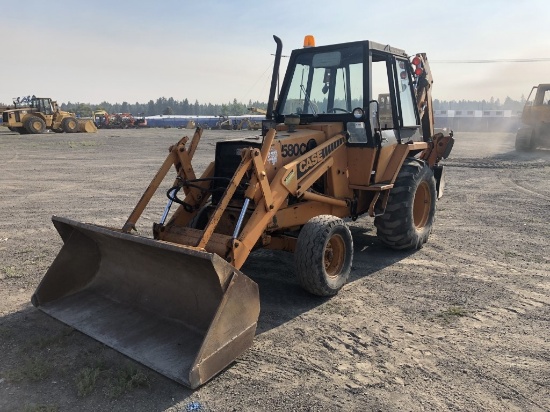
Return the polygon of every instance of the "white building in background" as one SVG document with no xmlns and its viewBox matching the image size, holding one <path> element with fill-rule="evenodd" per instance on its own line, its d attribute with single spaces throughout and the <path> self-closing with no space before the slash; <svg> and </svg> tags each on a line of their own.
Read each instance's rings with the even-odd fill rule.
<svg viewBox="0 0 550 412">
<path fill-rule="evenodd" d="M 511 110 L 434 110 L 435 123 L 436 127 L 444 127 L 453 129 L 454 131 L 507 132 L 515 132 L 520 125 L 521 121 L 521 114 L 518 115 Z"/>
</svg>

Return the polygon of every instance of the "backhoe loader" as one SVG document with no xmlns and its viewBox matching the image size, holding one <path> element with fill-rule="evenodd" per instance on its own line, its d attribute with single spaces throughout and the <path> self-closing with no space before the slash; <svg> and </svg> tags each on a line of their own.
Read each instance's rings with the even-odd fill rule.
<svg viewBox="0 0 550 412">
<path fill-rule="evenodd" d="M 11 131 L 16 131 L 20 134 L 40 134 L 50 130 L 59 133 L 63 132 L 68 133 L 84 132 L 91 133 L 96 132 L 97 129 L 93 121 L 89 119 L 77 119 L 73 113 L 60 110 L 57 102 L 47 98 L 42 98 L 33 96 L 20 99 L 14 100 L 14 108 L 6 110 L 2 113 L 2 125 L 8 127 Z"/>
<path fill-rule="evenodd" d="M 297 277 L 301 285 L 313 295 L 328 296 L 336 294 L 348 280 L 353 260 L 353 238 L 344 218 L 373 217 L 379 240 L 393 249 L 419 249 L 427 240 L 433 224 L 437 200 L 444 188 L 444 167 L 438 163 L 449 155 L 454 141 L 451 132 L 434 130 L 431 92 L 432 78 L 426 54 L 418 54 L 410 58 L 403 50 L 370 41 L 364 41 L 315 47 L 307 36 L 305 47 L 292 52 L 276 105 L 274 104 L 283 42 L 274 35 L 277 46 L 266 117 L 262 125 L 262 136 L 257 141 L 244 139 L 217 142 L 214 160 L 198 178 L 191 163 L 203 131 L 197 127 L 192 138 L 184 137 L 169 148 L 168 155 L 122 227 L 110 228 L 53 216 L 53 222 L 65 243 L 32 297 L 32 303 L 41 310 L 188 387 L 195 388 L 214 377 L 252 345 L 260 309 L 258 285 L 240 270 L 252 251 L 261 248 L 293 252 Z M 167 203 L 149 237 L 135 233 L 139 217 L 171 169 L 175 177 L 165 188 Z M 386 119 L 381 123 L 378 96 L 383 96 Z"/>
<path fill-rule="evenodd" d="M 531 91 L 525 104 L 522 114 L 522 125 L 518 130 L 516 135 L 515 146 L 516 151 L 532 151 L 539 147 L 550 148 L 550 84 L 539 84 L 538 86 L 534 86 Z M 533 100 L 530 99 L 533 95 Z"/>
</svg>

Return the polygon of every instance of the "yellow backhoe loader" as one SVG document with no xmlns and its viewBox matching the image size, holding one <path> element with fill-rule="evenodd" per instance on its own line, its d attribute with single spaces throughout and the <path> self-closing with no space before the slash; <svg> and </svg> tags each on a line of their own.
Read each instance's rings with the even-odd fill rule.
<svg viewBox="0 0 550 412">
<path fill-rule="evenodd" d="M 83 132 L 92 133 L 98 131 L 92 119 L 81 120 L 76 118 L 74 114 L 60 110 L 56 101 L 53 101 L 49 98 L 41 98 L 33 96 L 14 101 L 14 108 L 6 110 L 2 113 L 2 125 L 8 127 L 10 130 L 19 132 L 21 134 L 39 134 L 43 133 L 47 130 L 52 130 L 59 133 L 64 132 L 68 133 Z"/>
<path fill-rule="evenodd" d="M 277 46 L 266 117 L 262 124 L 262 140 L 233 140 L 217 142 L 214 160 L 198 178 L 191 163 L 203 131 L 197 127 L 191 140 L 186 136 L 170 147 L 168 155 L 122 228 L 109 228 L 53 216 L 53 222 L 65 244 L 33 295 L 32 303 L 41 310 L 188 387 L 195 388 L 217 375 L 253 343 L 260 307 L 257 283 L 239 271 L 253 250 L 263 248 L 293 252 L 298 280 L 307 291 L 320 296 L 335 295 L 348 280 L 353 260 L 353 239 L 344 218 L 373 217 L 379 240 L 393 249 L 416 249 L 422 247 L 432 230 L 437 199 L 443 193 L 444 169 L 438 162 L 449 155 L 453 142 L 452 134 L 434 130 L 431 93 L 432 77 L 426 54 L 418 54 L 411 60 L 403 50 L 369 41 L 315 47 L 308 36 L 308 46 L 292 52 L 277 102 L 274 106 L 282 43 L 274 36 Z M 166 189 L 167 203 L 149 238 L 135 233 L 139 217 L 171 169 L 176 177 Z M 393 120 L 380 123 L 380 95 Z"/>
<path fill-rule="evenodd" d="M 523 110 L 521 119 L 523 124 L 518 130 L 516 136 L 515 145 L 516 151 L 532 151 L 539 147 L 550 148 L 550 84 L 540 84 L 533 87 L 529 95 Z M 534 96 L 533 100 L 530 99 Z"/>
</svg>

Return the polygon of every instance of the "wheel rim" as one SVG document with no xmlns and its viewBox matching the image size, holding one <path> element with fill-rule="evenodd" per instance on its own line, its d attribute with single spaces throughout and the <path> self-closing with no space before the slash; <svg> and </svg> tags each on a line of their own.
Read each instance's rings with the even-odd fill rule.
<svg viewBox="0 0 550 412">
<path fill-rule="evenodd" d="M 36 120 L 32 122 L 32 126 L 34 130 L 39 131 L 43 130 L 42 129 L 42 125 L 40 121 Z"/>
<path fill-rule="evenodd" d="M 413 210 L 413 218 L 415 227 L 419 229 L 425 226 L 429 218 L 432 200 L 432 197 L 428 183 L 423 180 L 418 187 L 415 194 Z"/>
<path fill-rule="evenodd" d="M 325 248 L 324 255 L 324 264 L 325 270 L 328 276 L 333 278 L 338 276 L 342 269 L 344 264 L 345 248 L 345 244 L 343 238 L 339 235 L 333 235 L 329 240 Z"/>
</svg>

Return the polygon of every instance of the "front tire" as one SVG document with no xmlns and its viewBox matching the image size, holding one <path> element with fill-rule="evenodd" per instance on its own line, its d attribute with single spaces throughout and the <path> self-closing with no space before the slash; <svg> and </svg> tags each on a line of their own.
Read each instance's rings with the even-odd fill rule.
<svg viewBox="0 0 550 412">
<path fill-rule="evenodd" d="M 296 274 L 303 288 L 314 295 L 323 296 L 336 295 L 347 281 L 351 271 L 353 256 L 353 239 L 349 228 L 342 219 L 329 215 L 320 215 L 309 220 L 301 230 L 298 237 L 294 255 Z"/>
<path fill-rule="evenodd" d="M 393 249 L 401 250 L 420 249 L 427 240 L 432 229 L 435 216 L 437 194 L 436 189 L 436 184 L 433 172 L 425 162 L 414 158 L 406 158 L 399 172 L 393 188 L 391 189 L 384 214 L 375 218 L 374 223 L 377 229 L 377 236 L 381 242 Z"/>
<path fill-rule="evenodd" d="M 78 124 L 76 119 L 72 117 L 68 117 L 64 119 L 63 120 L 61 124 L 62 130 L 66 133 L 73 133 L 77 132 L 78 126 Z"/>
</svg>

